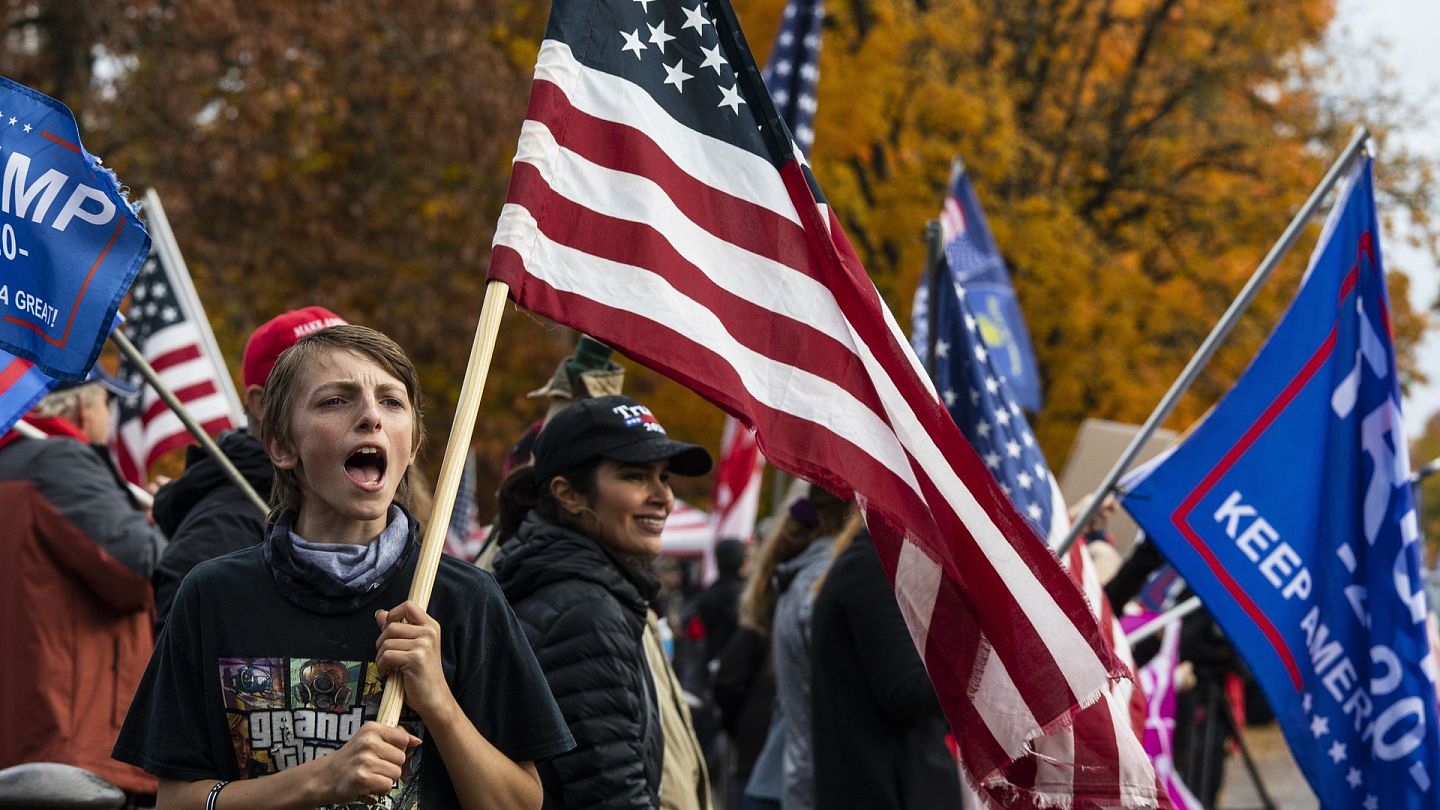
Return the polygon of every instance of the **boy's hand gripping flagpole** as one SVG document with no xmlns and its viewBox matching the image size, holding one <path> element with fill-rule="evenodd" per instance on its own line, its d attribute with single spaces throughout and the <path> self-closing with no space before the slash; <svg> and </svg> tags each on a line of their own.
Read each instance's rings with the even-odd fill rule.
<svg viewBox="0 0 1440 810">
<path fill-rule="evenodd" d="M 1057 548 L 1057 553 L 1063 558 L 1080 534 L 1095 516 L 1106 496 L 1114 490 L 1120 478 L 1129 468 L 1141 450 L 1195 379 L 1268 278 L 1294 244 L 1326 196 L 1369 140 L 1370 134 L 1364 125 L 1356 128 L 1349 143 L 1290 223 L 1227 310 L 1107 474 L 1085 510 L 1072 524 L 1069 533 Z"/>
<path fill-rule="evenodd" d="M 122 354 L 137 368 L 148 383 L 205 449 L 219 464 L 227 476 L 263 514 L 268 514 L 269 508 L 265 500 L 259 496 L 251 485 L 224 454 L 209 435 L 161 380 L 155 370 L 146 360 L 142 354 L 119 328 L 112 332 L 110 337 Z"/>
<path fill-rule="evenodd" d="M 431 514 L 426 524 L 420 554 L 408 598 L 424 608 L 428 607 L 464 465 L 466 452 L 470 444 L 480 402 L 510 287 L 506 282 L 490 281 L 487 287 L 468 363 L 434 494 Z M 391 676 L 386 678 L 377 720 L 384 725 L 397 726 L 404 699 L 403 679 Z"/>
</svg>

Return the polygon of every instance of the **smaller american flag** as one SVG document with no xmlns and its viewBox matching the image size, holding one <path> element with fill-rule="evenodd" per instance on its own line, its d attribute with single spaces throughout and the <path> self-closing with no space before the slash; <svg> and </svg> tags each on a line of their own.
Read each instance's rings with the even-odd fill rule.
<svg viewBox="0 0 1440 810">
<path fill-rule="evenodd" d="M 477 484 L 476 452 L 472 448 L 467 455 L 447 531 L 444 554 L 473 563 L 480 554 L 488 531 L 479 524 L 476 488 Z"/>
<path fill-rule="evenodd" d="M 157 249 L 145 261 L 132 288 L 126 324 L 127 335 L 163 382 L 203 428 L 212 436 L 239 425 L 238 400 L 225 365 L 209 347 L 213 345 L 209 324 L 198 303 L 190 304 L 187 285 L 176 279 Z M 110 448 L 123 475 L 132 483 L 145 485 L 150 468 L 162 455 L 194 441 L 184 426 L 154 390 L 146 386 L 137 368 L 123 357 L 117 374 L 142 389 L 137 396 L 116 400 Z"/>
<path fill-rule="evenodd" d="M 1051 474 L 1021 408 L 1008 387 L 1008 379 L 990 362 L 988 346 L 980 335 L 978 322 L 966 303 L 966 291 L 958 284 L 951 284 L 951 275 L 941 270 L 941 283 L 951 285 L 955 293 L 942 289 L 937 307 L 934 382 L 946 407 L 969 442 L 1019 510 L 1035 524 L 1041 536 L 1049 536 L 1056 513 L 1056 499 L 1051 486 Z M 925 352 L 927 347 L 916 346 L 917 354 Z"/>
<path fill-rule="evenodd" d="M 714 557 L 714 544 L 730 537 L 750 544 L 754 539 L 765 461 L 753 433 L 734 417 L 727 415 L 722 435 L 720 458 L 716 466 L 712 498 L 711 528 L 713 540 L 706 545 L 702 570 L 702 582 L 708 586 L 718 575 Z"/>
<path fill-rule="evenodd" d="M 791 130 L 802 152 L 808 157 L 814 140 L 814 118 L 817 107 L 816 92 L 819 76 L 819 58 L 824 11 L 822 0 L 789 0 L 762 76 L 778 111 Z"/>
</svg>

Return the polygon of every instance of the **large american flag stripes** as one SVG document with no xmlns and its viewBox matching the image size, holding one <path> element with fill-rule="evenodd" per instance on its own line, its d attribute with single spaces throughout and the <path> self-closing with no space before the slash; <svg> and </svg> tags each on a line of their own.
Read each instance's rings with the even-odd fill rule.
<svg viewBox="0 0 1440 810">
<path fill-rule="evenodd" d="M 929 330 L 933 328 L 936 339 L 932 375 L 942 401 L 961 431 L 1015 505 L 1054 546 L 1068 534 L 1069 523 L 1062 494 L 1032 432 L 1017 396 L 992 347 L 987 347 L 980 320 L 971 307 L 972 297 L 949 266 L 955 257 L 947 251 L 929 293 L 934 299 L 915 309 L 912 339 L 916 353 L 927 350 Z M 987 781 L 981 789 L 1001 795 L 1019 785 L 1038 795 L 1062 797 L 1076 793 L 1095 797 L 1110 796 L 1106 804 L 1158 804 L 1165 799 L 1140 739 L 1145 702 L 1131 680 L 1118 680 L 1102 700 L 1082 711 L 1069 733 L 1061 732 L 1036 741 L 1033 751 Z M 1133 669 L 1129 646 L 1100 585 L 1086 543 L 1074 544 L 1063 562 L 1091 604 L 1108 644 Z M 1097 762 L 1114 762 L 1111 768 L 1089 768 Z M 922 324 L 933 309 L 935 322 Z"/>
<path fill-rule="evenodd" d="M 1082 596 L 1028 523 L 1018 514 L 954 425 L 827 207 L 767 95 L 728 3 L 684 5 L 650 0 L 556 1 L 539 55 L 529 111 L 521 135 L 507 203 L 497 227 L 490 277 L 509 283 L 516 303 L 584 331 L 691 387 L 756 428 L 762 451 L 777 465 L 843 496 L 855 495 L 896 587 L 897 598 L 958 740 L 969 776 L 978 782 L 1027 752 L 1035 738 L 1069 725 L 1080 706 L 1095 702 L 1124 668 L 1108 650 Z"/>
</svg>

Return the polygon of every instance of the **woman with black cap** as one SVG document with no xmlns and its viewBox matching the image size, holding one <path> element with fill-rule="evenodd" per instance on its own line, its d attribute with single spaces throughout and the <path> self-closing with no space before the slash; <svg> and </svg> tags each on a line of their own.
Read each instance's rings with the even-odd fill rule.
<svg viewBox="0 0 1440 810">
<path fill-rule="evenodd" d="M 536 505 L 496 559 L 496 574 L 534 650 L 578 747 L 539 765 L 547 808 L 709 807 L 708 779 L 676 679 L 659 645 L 649 604 L 659 587 L 650 566 L 660 550 L 662 530 L 674 504 L 669 475 L 698 476 L 710 471 L 711 457 L 702 447 L 670 440 L 649 409 L 629 397 L 609 396 L 580 401 L 552 417 L 533 444 Z"/>
</svg>

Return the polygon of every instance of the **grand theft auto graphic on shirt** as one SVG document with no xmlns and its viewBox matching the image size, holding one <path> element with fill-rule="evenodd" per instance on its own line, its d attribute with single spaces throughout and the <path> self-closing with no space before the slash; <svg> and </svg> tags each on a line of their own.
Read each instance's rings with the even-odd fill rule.
<svg viewBox="0 0 1440 810">
<path fill-rule="evenodd" d="M 269 657 L 265 658 L 219 658 L 221 691 L 238 767 L 247 778 L 273 774 L 333 753 L 351 739 L 364 723 L 377 717 L 383 685 L 372 662 Z M 409 750 L 399 783 L 376 804 L 355 803 L 338 807 L 395 810 L 410 810 L 418 806 L 421 745 Z M 423 739 L 423 726 L 414 712 L 407 711 L 400 725 Z"/>
</svg>

